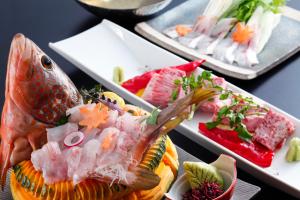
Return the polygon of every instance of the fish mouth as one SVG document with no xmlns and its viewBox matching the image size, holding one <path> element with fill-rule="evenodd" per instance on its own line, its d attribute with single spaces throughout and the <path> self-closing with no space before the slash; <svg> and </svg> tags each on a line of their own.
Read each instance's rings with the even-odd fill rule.
<svg viewBox="0 0 300 200">
<path fill-rule="evenodd" d="M 29 39 L 24 36 L 23 34 L 19 33 L 18 33 L 13 38 L 10 50 L 9 61 L 9 70 L 11 74 L 10 75 L 15 77 L 19 80 L 26 81 L 26 80 L 30 80 L 33 74 L 33 65 L 36 61 L 37 57 L 36 56 L 38 51 L 38 47 Z"/>
</svg>

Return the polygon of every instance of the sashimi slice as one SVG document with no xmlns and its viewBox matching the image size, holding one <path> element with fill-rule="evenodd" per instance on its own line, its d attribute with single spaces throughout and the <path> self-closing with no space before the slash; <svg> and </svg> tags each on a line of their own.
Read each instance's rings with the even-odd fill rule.
<svg viewBox="0 0 300 200">
<path fill-rule="evenodd" d="M 125 113 L 117 119 L 116 126 L 119 130 L 123 131 L 130 135 L 136 141 L 140 138 L 142 134 L 143 134 L 146 127 L 145 120 L 144 121 L 145 117 L 143 116 L 134 116 L 129 113 Z"/>
<path fill-rule="evenodd" d="M 63 141 L 67 134 L 68 135 L 70 133 L 77 131 L 78 131 L 78 124 L 74 123 L 71 123 L 69 122 L 65 124 L 57 127 L 51 128 L 47 128 L 47 138 L 48 142 L 58 142 L 61 148 L 63 145 Z"/>
<path fill-rule="evenodd" d="M 80 164 L 80 161 L 82 152 L 82 148 L 77 146 L 75 147 L 73 147 L 66 150 L 66 152 L 64 152 L 64 154 L 68 167 L 68 178 L 72 179 L 73 176 L 76 170 Z"/>
<path fill-rule="evenodd" d="M 180 78 L 186 75 L 187 74 L 183 71 L 177 69 L 171 68 L 164 68 L 159 74 L 155 74 L 150 81 L 145 89 L 145 90 L 142 96 L 143 99 L 152 104 L 161 108 L 163 108 L 167 106 L 171 99 L 172 93 L 174 89 L 177 89 L 177 87 L 174 83 L 175 80 Z"/>
</svg>

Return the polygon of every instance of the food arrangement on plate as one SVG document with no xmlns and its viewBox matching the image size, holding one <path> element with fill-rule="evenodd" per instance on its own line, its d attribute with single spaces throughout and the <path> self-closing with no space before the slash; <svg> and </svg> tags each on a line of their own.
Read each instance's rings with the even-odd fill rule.
<svg viewBox="0 0 300 200">
<path fill-rule="evenodd" d="M 195 61 L 190 63 L 173 67 L 168 67 L 157 70 L 147 72 L 139 76 L 137 76 L 122 83 L 121 86 L 145 100 L 154 105 L 162 108 L 167 106 L 174 101 L 187 95 L 195 89 L 199 87 L 205 89 L 215 89 L 219 91 L 215 96 L 197 105 L 191 106 L 192 112 L 210 113 L 211 116 L 210 121 L 199 121 L 199 134 L 202 134 L 227 148 L 250 161 L 261 167 L 268 167 L 271 165 L 274 155 L 294 132 L 295 126 L 292 121 L 287 118 L 282 114 L 278 113 L 270 108 L 256 102 L 251 98 L 235 92 L 227 88 L 227 84 L 224 78 L 213 76 L 210 72 L 205 70 L 200 73 L 196 69 L 200 66 L 203 61 Z M 294 147 L 290 156 L 286 157 L 295 157 L 298 147 Z M 297 146 L 298 142 L 292 142 L 293 146 Z M 190 118 L 194 117 L 190 114 Z"/>
<path fill-rule="evenodd" d="M 5 101 L 1 121 L 1 186 L 4 187 L 8 168 L 13 168 L 10 178 L 10 186 L 14 200 L 33 199 L 161 199 L 176 178 L 179 165 L 177 151 L 167 133 L 175 127 L 190 115 L 190 107 L 208 99 L 218 92 L 216 89 L 198 87 L 173 102 L 160 111 L 156 109 L 149 113 L 135 106 L 128 104 L 119 96 L 112 92 L 104 91 L 98 86 L 89 90 L 83 88 L 80 93 L 64 72 L 37 46 L 22 34 L 17 34 L 12 41 L 8 62 L 6 82 Z M 201 170 L 203 176 L 193 175 L 193 182 L 203 181 L 205 190 L 219 191 L 207 195 L 210 199 L 220 196 L 231 198 L 234 186 L 227 189 L 224 184 L 228 178 L 223 178 L 215 167 L 209 165 L 186 163 L 185 166 L 192 166 L 188 171 L 192 169 Z M 227 170 L 236 170 L 234 166 Z M 235 185 L 236 179 L 235 173 L 235 179 L 231 180 Z"/>
<path fill-rule="evenodd" d="M 174 27 L 169 28 L 163 31 L 167 36 L 190 48 L 195 49 L 202 54 L 210 55 L 218 60 L 231 64 L 235 63 L 239 66 L 243 66 L 250 67 L 258 64 L 259 61 L 257 56 L 264 48 L 276 27 L 280 21 L 281 16 L 280 11 L 285 4 L 285 0 L 210 0 L 202 15 L 197 18 L 194 25 L 186 24 L 179 24 Z"/>
</svg>

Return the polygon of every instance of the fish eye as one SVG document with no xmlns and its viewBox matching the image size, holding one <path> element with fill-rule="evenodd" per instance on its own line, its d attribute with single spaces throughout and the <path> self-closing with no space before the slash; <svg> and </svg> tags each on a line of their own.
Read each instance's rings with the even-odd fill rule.
<svg viewBox="0 0 300 200">
<path fill-rule="evenodd" d="M 44 68 L 48 70 L 52 69 L 52 62 L 50 58 L 48 56 L 44 55 L 41 57 L 41 62 Z"/>
</svg>

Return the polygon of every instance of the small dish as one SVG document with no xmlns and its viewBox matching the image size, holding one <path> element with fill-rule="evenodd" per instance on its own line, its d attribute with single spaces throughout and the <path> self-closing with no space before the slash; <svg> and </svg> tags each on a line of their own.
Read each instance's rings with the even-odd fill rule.
<svg viewBox="0 0 300 200">
<path fill-rule="evenodd" d="M 224 182 L 225 191 L 223 194 L 213 200 L 227 200 L 231 199 L 232 196 L 237 182 L 237 178 L 236 161 L 235 159 L 229 156 L 222 154 L 221 154 L 217 160 L 212 163 L 211 164 L 211 165 L 216 167 L 223 178 Z M 190 186 L 186 177 L 186 174 L 183 174 L 175 181 L 170 191 L 164 195 L 166 198 L 172 200 L 180 200 L 185 192 L 187 192 L 190 188 Z"/>
<path fill-rule="evenodd" d="M 166 7 L 173 0 L 116 0 L 76 0 L 77 4 L 78 3 L 87 10 L 91 12 L 97 16 L 102 17 L 110 15 L 115 15 L 133 17 L 144 17 L 152 15 L 160 11 Z"/>
</svg>

